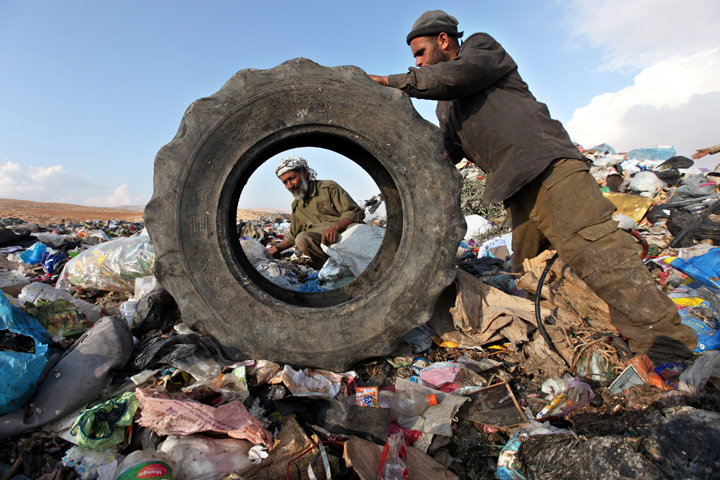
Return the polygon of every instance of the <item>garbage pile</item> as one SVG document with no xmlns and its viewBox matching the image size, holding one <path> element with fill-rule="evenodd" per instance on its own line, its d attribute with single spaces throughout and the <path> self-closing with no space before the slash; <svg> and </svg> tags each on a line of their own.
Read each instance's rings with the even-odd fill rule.
<svg viewBox="0 0 720 480">
<path fill-rule="evenodd" d="M 713 172 L 697 172 L 679 160 L 636 158 L 601 146 L 584 151 L 600 185 L 618 208 L 622 227 L 637 233 L 638 248 L 662 289 L 675 301 L 684 323 L 694 328 L 700 340 L 694 360 L 655 365 L 646 355 L 633 355 L 609 319 L 609 308 L 551 250 L 525 262 L 523 276 L 512 272 L 512 235 L 491 233 L 499 224 L 476 213 L 466 216 L 468 231 L 458 251 L 457 280 L 442 294 L 428 323 L 404 335 L 392 355 L 364 360 L 343 373 L 261 359 L 228 360 L 219 340 L 187 329 L 175 302 L 154 278 L 154 251 L 140 224 L 100 223 L 54 226 L 29 225 L 17 220 L 3 220 L 2 236 L 9 238 L 0 254 L 4 278 L 10 278 L 0 296 L 0 477 L 10 479 L 116 479 L 143 478 L 205 479 L 326 478 L 344 479 L 459 478 L 467 479 L 628 478 L 713 478 L 720 469 L 720 335 L 717 324 L 720 307 L 720 252 L 712 237 L 720 208 Z M 327 288 L 357 275 L 349 261 L 338 278 L 321 282 L 297 254 L 278 260 L 267 257 L 266 247 L 279 240 L 290 225 L 286 216 L 239 223 L 238 237 L 245 255 L 255 268 L 294 290 L 315 281 L 313 288 Z M 679 177 L 655 190 L 634 190 L 634 178 L 676 169 Z M 365 203 L 379 214 L 360 229 L 382 229 L 382 198 Z M 351 253 L 359 249 L 350 235 L 345 240 Z M 655 148 L 644 156 L 659 155 Z M 477 171 L 467 181 L 477 181 Z"/>
</svg>

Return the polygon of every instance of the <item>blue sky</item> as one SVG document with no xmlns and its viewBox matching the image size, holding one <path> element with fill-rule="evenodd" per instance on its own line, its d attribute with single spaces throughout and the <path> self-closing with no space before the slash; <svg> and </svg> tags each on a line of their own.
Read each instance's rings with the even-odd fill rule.
<svg viewBox="0 0 720 480">
<path fill-rule="evenodd" d="M 326 66 L 355 65 L 372 74 L 402 73 L 414 63 L 404 39 L 413 22 L 424 10 L 440 8 L 457 17 L 466 35 L 480 30 L 493 35 L 518 63 L 521 74 L 537 98 L 548 105 L 553 116 L 565 124 L 573 139 L 588 147 L 606 141 L 620 151 L 661 144 L 674 144 L 680 153 L 689 156 L 696 149 L 720 143 L 717 115 L 720 110 L 720 5 L 717 0 L 599 0 L 426 2 L 350 2 L 132 1 L 119 2 L 63 1 L 0 1 L 0 197 L 101 206 L 144 204 L 151 198 L 154 155 L 173 138 L 186 108 L 196 99 L 213 94 L 237 71 L 246 68 L 267 69 L 300 55 Z M 328 153 L 316 150 L 304 152 L 320 177 L 338 180 L 357 200 L 377 193 L 371 182 L 348 161 L 339 163 Z M 287 208 L 292 199 L 273 175 L 269 164 L 251 180 L 240 201 L 243 207 Z M 420 114 L 434 123 L 434 102 L 414 102 Z M 713 168 L 720 158 L 709 157 L 701 166 Z"/>
</svg>

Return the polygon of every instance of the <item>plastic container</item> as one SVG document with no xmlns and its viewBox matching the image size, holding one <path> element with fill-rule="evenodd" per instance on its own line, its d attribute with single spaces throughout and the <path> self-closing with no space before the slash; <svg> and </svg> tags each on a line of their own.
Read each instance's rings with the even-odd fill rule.
<svg viewBox="0 0 720 480">
<path fill-rule="evenodd" d="M 426 394 L 416 390 L 411 390 L 402 392 L 380 391 L 378 395 L 379 408 L 387 408 L 391 409 L 391 418 L 397 418 L 402 416 L 409 417 L 413 417 L 421 415 L 427 410 L 427 408 L 438 403 L 435 394 Z"/>
<path fill-rule="evenodd" d="M 18 300 L 24 305 L 25 301 L 35 304 L 37 300 L 42 300 L 53 301 L 58 299 L 62 299 L 72 303 L 85 315 L 88 322 L 95 324 L 102 316 L 102 307 L 92 304 L 83 300 L 75 298 L 68 293 L 57 289 L 45 283 L 36 282 L 24 287 L 18 296 Z"/>
<path fill-rule="evenodd" d="M 162 452 L 151 450 L 138 450 L 127 456 L 120 464 L 117 469 L 113 480 L 133 480 L 137 479 L 168 480 L 172 480 L 172 467 L 170 461 L 166 455 Z"/>
</svg>

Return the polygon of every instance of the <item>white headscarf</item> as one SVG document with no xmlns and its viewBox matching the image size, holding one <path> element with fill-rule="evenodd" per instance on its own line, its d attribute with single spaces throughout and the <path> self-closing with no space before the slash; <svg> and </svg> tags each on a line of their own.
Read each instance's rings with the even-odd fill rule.
<svg viewBox="0 0 720 480">
<path fill-rule="evenodd" d="M 309 180 L 314 181 L 317 177 L 317 173 L 313 169 L 309 168 L 306 160 L 298 156 L 290 156 L 282 159 L 276 169 L 275 173 L 279 177 L 288 172 L 294 170 L 306 169 Z"/>
</svg>

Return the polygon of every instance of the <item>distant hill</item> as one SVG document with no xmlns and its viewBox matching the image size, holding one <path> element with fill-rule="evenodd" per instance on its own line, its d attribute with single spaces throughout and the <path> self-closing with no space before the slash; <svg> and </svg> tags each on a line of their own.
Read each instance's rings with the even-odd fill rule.
<svg viewBox="0 0 720 480">
<path fill-rule="evenodd" d="M 61 203 L 38 202 L 10 199 L 0 199 L 0 218 L 19 218 L 28 222 L 46 225 L 55 225 L 65 221 L 81 222 L 87 220 L 120 220 L 136 222 L 142 220 L 142 210 L 133 210 L 129 208 L 114 208 L 92 207 Z"/>
<path fill-rule="evenodd" d="M 122 206 L 114 207 L 115 209 L 126 210 L 137 212 L 144 212 L 145 205 L 124 205 Z"/>
<path fill-rule="evenodd" d="M 290 209 L 285 209 L 266 207 L 255 207 L 253 208 L 245 208 L 241 210 L 244 210 L 256 212 L 271 213 L 277 213 L 290 214 L 292 213 Z"/>
</svg>

